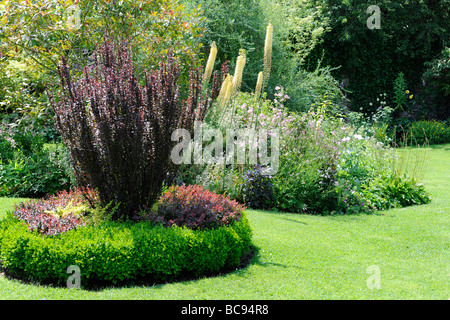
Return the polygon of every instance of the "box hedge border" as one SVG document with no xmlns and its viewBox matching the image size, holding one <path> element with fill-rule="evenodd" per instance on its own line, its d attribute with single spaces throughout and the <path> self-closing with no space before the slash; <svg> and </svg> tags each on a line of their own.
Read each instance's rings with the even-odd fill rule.
<svg viewBox="0 0 450 320">
<path fill-rule="evenodd" d="M 27 281 L 60 286 L 65 286 L 70 275 L 66 269 L 73 264 L 80 268 L 81 288 L 89 288 L 138 283 L 158 283 L 216 274 L 224 270 L 233 270 L 241 265 L 242 260 L 251 252 L 251 243 L 252 231 L 246 216 L 226 227 L 219 227 L 214 229 L 196 230 L 175 226 L 169 227 L 155 226 L 148 222 L 108 222 L 98 226 L 87 226 L 55 236 L 43 236 L 36 232 L 29 231 L 27 225 L 15 218 L 11 213 L 6 218 L 0 221 L 0 265 L 9 275 Z"/>
</svg>

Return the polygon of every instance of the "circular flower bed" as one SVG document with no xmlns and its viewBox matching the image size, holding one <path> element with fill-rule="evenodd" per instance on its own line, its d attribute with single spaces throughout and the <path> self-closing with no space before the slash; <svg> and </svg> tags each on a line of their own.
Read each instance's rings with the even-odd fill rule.
<svg viewBox="0 0 450 320">
<path fill-rule="evenodd" d="M 115 284 L 168 281 L 217 273 L 222 270 L 239 267 L 243 258 L 251 251 L 251 229 L 244 213 L 240 211 L 239 218 L 228 222 L 226 226 L 191 229 L 185 226 L 157 224 L 150 218 L 139 222 L 128 221 L 124 222 L 105 221 L 98 225 L 84 224 L 61 233 L 51 235 L 42 233 L 43 228 L 30 230 L 30 225 L 24 220 L 11 213 L 4 219 L 0 221 L 0 261 L 2 266 L 8 273 L 22 279 L 47 284 L 66 285 L 69 278 L 68 270 L 69 266 L 77 266 L 80 271 L 81 286 L 85 288 Z M 47 210 L 49 214 L 56 218 L 55 212 Z M 41 200 L 38 205 L 45 207 Z M 15 212 L 22 206 L 18 205 Z M 68 203 L 73 207 L 73 202 Z"/>
</svg>

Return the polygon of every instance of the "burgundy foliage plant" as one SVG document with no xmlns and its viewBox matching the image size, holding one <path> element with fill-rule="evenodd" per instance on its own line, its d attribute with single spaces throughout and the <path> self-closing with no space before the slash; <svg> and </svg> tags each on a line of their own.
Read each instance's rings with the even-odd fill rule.
<svg viewBox="0 0 450 320">
<path fill-rule="evenodd" d="M 51 195 L 41 199 L 32 199 L 26 202 L 18 203 L 15 207 L 13 213 L 18 219 L 26 223 L 30 231 L 36 231 L 43 235 L 55 235 L 67 232 L 68 230 L 75 229 L 81 226 L 85 225 L 84 217 L 82 213 L 76 212 L 68 212 L 64 215 L 57 215 L 58 211 L 65 208 L 69 205 L 74 208 L 80 205 L 87 204 L 83 194 L 88 194 L 95 200 L 95 192 L 90 189 L 80 190 L 82 189 L 74 189 L 76 190 L 64 191 L 59 192 L 55 195 Z"/>
<path fill-rule="evenodd" d="M 77 81 L 73 80 L 68 66 L 64 58 L 60 70 L 63 92 L 58 102 L 51 92 L 50 96 L 55 113 L 55 123 L 70 153 L 77 181 L 80 186 L 95 188 L 98 192 L 101 205 L 106 206 L 112 202 L 114 206 L 120 205 L 112 219 L 132 217 L 141 210 L 147 210 L 155 203 L 171 168 L 170 153 L 174 143 L 171 139 L 172 132 L 179 127 L 193 132 L 194 121 L 202 121 L 210 102 L 207 91 L 202 89 L 202 72 L 196 69 L 190 71 L 190 80 L 187 92 L 181 92 L 178 82 L 180 67 L 171 54 L 167 55 L 167 60 L 160 63 L 159 69 L 145 72 L 145 77 L 142 82 L 137 77 L 133 66 L 131 49 L 127 41 L 112 41 L 107 39 L 95 55 L 95 62 L 92 66 L 84 68 L 83 77 Z"/>
<path fill-rule="evenodd" d="M 174 186 L 162 195 L 158 202 L 158 209 L 156 215 L 158 217 L 155 222 L 159 222 L 166 226 L 176 225 L 181 227 L 182 226 L 192 229 L 206 229 L 224 226 L 228 226 L 231 222 L 240 220 L 246 207 L 234 200 L 226 196 L 212 192 L 197 185 L 191 185 L 187 186 L 184 185 L 180 186 Z"/>
</svg>

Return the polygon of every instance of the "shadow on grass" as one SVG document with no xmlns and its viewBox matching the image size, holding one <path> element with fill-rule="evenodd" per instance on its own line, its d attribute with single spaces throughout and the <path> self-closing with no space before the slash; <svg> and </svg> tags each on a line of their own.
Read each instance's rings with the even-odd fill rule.
<svg viewBox="0 0 450 320">
<path fill-rule="evenodd" d="M 284 217 L 280 217 L 280 219 L 285 220 L 291 222 L 297 223 L 305 225 L 308 225 L 308 223 L 301 221 L 290 218 Z"/>
<path fill-rule="evenodd" d="M 433 149 L 438 150 L 450 151 L 450 145 L 448 144 L 436 144 L 432 145 L 429 145 L 429 148 Z"/>
<path fill-rule="evenodd" d="M 295 213 L 280 211 L 259 210 L 253 209 L 249 209 L 246 211 L 256 213 L 260 212 L 266 214 L 277 216 L 277 218 L 291 222 L 300 223 L 298 224 L 308 225 L 308 223 L 294 219 L 290 217 L 286 217 L 286 215 L 298 217 L 313 216 L 312 214 L 299 213 Z"/>
<path fill-rule="evenodd" d="M 303 218 L 308 219 L 312 217 L 321 219 L 326 220 L 338 220 L 344 222 L 351 221 L 362 217 L 379 216 L 384 216 L 387 210 L 377 210 L 365 212 L 356 213 L 352 214 L 344 214 L 340 213 L 330 214 L 306 213 L 293 213 L 289 212 L 273 211 L 255 210 L 249 209 L 249 211 L 256 213 L 260 212 L 268 215 L 272 215 L 278 219 L 303 225 L 308 226 L 310 223 L 302 221 L 297 218 Z"/>
</svg>

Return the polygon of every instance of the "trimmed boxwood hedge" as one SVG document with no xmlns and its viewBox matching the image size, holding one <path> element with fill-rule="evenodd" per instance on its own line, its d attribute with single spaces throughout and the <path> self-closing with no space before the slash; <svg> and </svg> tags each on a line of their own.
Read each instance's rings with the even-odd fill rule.
<svg viewBox="0 0 450 320">
<path fill-rule="evenodd" d="M 81 273 L 81 285 L 85 288 L 115 284 L 127 284 L 142 281 L 160 282 L 176 280 L 177 278 L 213 274 L 225 269 L 238 267 L 243 257 L 250 252 L 252 231 L 244 214 L 239 221 L 234 222 L 228 226 L 202 230 L 192 230 L 185 227 L 171 227 L 155 226 L 148 222 L 106 222 L 99 226 L 87 226 L 55 236 L 43 236 L 36 232 L 31 232 L 25 224 L 10 214 L 0 222 L 0 263 L 7 272 L 21 279 L 44 284 L 65 285 L 71 274 L 67 274 L 67 268 L 71 265 L 79 266 Z"/>
</svg>

